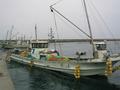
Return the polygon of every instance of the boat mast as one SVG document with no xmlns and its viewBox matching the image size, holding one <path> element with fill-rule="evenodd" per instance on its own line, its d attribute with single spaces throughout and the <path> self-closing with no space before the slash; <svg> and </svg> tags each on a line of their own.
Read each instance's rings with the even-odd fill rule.
<svg viewBox="0 0 120 90">
<path fill-rule="evenodd" d="M 10 35 L 9 38 L 8 43 L 11 43 L 12 37 L 14 27 L 13 24 L 10 31 Z"/>
<path fill-rule="evenodd" d="M 37 42 L 37 25 L 35 23 L 35 38 Z"/>
<path fill-rule="evenodd" d="M 10 31 L 10 36 L 9 40 L 11 41 L 12 37 L 12 33 L 14 28 L 13 24 Z"/>
<path fill-rule="evenodd" d="M 6 37 L 6 42 L 8 40 L 8 36 L 9 30 L 7 30 Z"/>
<path fill-rule="evenodd" d="M 90 35 L 91 39 L 92 48 L 93 50 L 93 54 L 95 53 L 95 49 L 93 37 L 91 27 L 89 18 L 87 8 L 86 4 L 86 0 L 83 0 L 83 1 L 85 12 L 88 25 Z M 94 55 L 92 56 L 95 57 Z"/>
</svg>

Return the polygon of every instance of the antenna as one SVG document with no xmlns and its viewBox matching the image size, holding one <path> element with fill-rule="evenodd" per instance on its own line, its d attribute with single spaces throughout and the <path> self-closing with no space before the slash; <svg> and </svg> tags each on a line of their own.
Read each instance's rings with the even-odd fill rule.
<svg viewBox="0 0 120 90">
<path fill-rule="evenodd" d="M 50 28 L 50 33 L 48 35 L 50 38 L 51 41 L 54 37 L 52 28 Z"/>
</svg>

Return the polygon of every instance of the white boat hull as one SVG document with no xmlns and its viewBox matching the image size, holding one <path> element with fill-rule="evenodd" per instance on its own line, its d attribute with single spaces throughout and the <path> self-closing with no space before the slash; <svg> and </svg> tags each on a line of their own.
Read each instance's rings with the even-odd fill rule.
<svg viewBox="0 0 120 90">
<path fill-rule="evenodd" d="M 74 75 L 74 73 L 76 65 L 78 65 L 79 63 L 80 67 L 80 75 L 82 76 L 97 75 L 104 75 L 105 70 L 106 66 L 106 62 L 104 61 L 99 62 L 101 61 L 93 61 L 89 60 L 85 61 L 84 59 L 84 61 L 80 61 L 78 62 L 75 60 L 71 60 L 66 62 L 64 61 L 55 61 L 39 60 L 35 60 L 32 66 L 39 67 L 37 68 L 42 68 L 55 71 L 58 71 Z M 31 61 L 26 58 L 23 58 L 17 55 L 11 55 L 11 60 L 24 64 L 28 65 L 28 63 L 29 65 Z M 115 63 L 119 61 L 120 60 L 120 56 L 119 58 L 113 60 L 112 63 Z"/>
</svg>

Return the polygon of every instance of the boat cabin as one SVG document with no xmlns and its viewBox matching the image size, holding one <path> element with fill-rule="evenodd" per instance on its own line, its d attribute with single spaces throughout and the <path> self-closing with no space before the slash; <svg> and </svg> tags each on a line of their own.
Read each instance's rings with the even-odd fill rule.
<svg viewBox="0 0 120 90">
<path fill-rule="evenodd" d="M 36 58 L 39 59 L 40 58 L 39 54 L 40 56 L 40 52 L 43 52 L 48 50 L 48 41 L 32 41 L 31 44 L 31 55 Z"/>
<path fill-rule="evenodd" d="M 97 55 L 97 58 L 104 58 L 107 54 L 107 47 L 105 42 L 94 42 L 95 47 Z"/>
<path fill-rule="evenodd" d="M 105 42 L 95 42 L 96 49 L 99 50 L 106 50 L 107 47 L 106 46 Z"/>
<path fill-rule="evenodd" d="M 32 41 L 31 44 L 31 48 L 48 48 L 48 41 L 36 41 L 38 42 Z"/>
</svg>

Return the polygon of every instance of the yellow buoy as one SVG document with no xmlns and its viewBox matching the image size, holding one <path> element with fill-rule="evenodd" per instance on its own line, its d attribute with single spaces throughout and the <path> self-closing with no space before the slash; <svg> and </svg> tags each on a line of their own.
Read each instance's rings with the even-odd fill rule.
<svg viewBox="0 0 120 90">
<path fill-rule="evenodd" d="M 74 74 L 75 78 L 78 79 L 80 78 L 80 65 L 76 65 L 75 67 Z"/>
<path fill-rule="evenodd" d="M 113 68 L 112 67 L 112 62 L 109 58 L 106 62 L 105 74 L 106 76 L 111 75 L 112 75 Z"/>
</svg>

